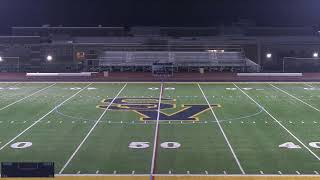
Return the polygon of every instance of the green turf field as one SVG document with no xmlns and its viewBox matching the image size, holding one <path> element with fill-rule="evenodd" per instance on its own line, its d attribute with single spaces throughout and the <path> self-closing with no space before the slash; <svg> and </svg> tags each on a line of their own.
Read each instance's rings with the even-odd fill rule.
<svg viewBox="0 0 320 180">
<path fill-rule="evenodd" d="M 304 83 L 234 83 L 191 83 L 187 84 L 171 83 L 48 83 L 0 83 L 0 162 L 55 162 L 56 174 L 198 174 L 208 175 L 227 174 L 316 174 L 320 173 L 320 84 Z"/>
</svg>

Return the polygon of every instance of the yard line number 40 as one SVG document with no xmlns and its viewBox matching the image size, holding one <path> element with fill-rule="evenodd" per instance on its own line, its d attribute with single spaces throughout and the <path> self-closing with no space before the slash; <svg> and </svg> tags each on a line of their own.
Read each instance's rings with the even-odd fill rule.
<svg viewBox="0 0 320 180">
<path fill-rule="evenodd" d="M 293 149 L 301 149 L 301 146 L 293 143 L 294 142 L 287 142 L 279 145 L 280 148 Z M 309 146 L 313 148 L 320 149 L 320 142 L 311 142 L 310 141 Z"/>
</svg>

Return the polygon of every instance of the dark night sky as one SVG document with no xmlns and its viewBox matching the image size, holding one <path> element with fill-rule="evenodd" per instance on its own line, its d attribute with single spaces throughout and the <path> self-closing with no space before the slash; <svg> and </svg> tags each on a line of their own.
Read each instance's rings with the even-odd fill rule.
<svg viewBox="0 0 320 180">
<path fill-rule="evenodd" d="M 131 26 L 142 25 L 147 26 L 151 25 L 156 26 L 211 26 L 224 24 L 227 25 L 235 21 L 240 18 L 248 18 L 256 21 L 258 25 L 274 25 L 278 26 L 295 25 L 320 25 L 320 0 L 0 0 L 0 33 L 5 33 L 9 32 L 11 26 L 38 26 L 45 24 L 71 26 L 96 26 L 99 24 L 106 26 Z"/>
</svg>

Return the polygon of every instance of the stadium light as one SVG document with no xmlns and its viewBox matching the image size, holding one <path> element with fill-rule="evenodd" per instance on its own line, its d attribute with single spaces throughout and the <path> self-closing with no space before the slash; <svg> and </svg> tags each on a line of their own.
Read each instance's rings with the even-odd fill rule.
<svg viewBox="0 0 320 180">
<path fill-rule="evenodd" d="M 318 58 L 319 57 L 319 53 L 318 52 L 314 52 L 313 55 L 314 58 Z"/>
<path fill-rule="evenodd" d="M 50 55 L 48 55 L 46 59 L 48 60 L 46 61 L 52 61 L 53 59 L 54 58 Z"/>
<path fill-rule="evenodd" d="M 0 55 L 0 63 L 1 61 L 2 63 L 3 59 Z"/>
<path fill-rule="evenodd" d="M 266 56 L 266 58 L 270 59 L 271 57 L 272 59 L 272 53 L 267 53 Z"/>
</svg>

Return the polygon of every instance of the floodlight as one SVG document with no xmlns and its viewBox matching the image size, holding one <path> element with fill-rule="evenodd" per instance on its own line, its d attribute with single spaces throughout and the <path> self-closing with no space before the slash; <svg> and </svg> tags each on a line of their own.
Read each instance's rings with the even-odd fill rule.
<svg viewBox="0 0 320 180">
<path fill-rule="evenodd" d="M 48 55 L 46 59 L 48 60 L 46 61 L 52 61 L 53 59 L 54 58 L 50 55 Z"/>
<path fill-rule="evenodd" d="M 314 52 L 313 55 L 314 58 L 318 58 L 319 57 L 319 53 L 318 52 Z"/>
<path fill-rule="evenodd" d="M 0 55 L 0 63 L 1 61 L 2 63 L 3 59 Z"/>
<path fill-rule="evenodd" d="M 272 59 L 272 53 L 267 53 L 266 56 L 266 58 L 270 59 L 271 57 Z"/>
</svg>

